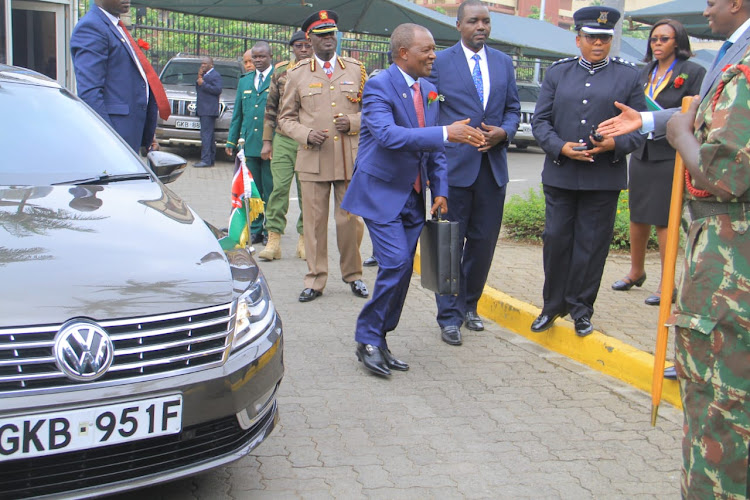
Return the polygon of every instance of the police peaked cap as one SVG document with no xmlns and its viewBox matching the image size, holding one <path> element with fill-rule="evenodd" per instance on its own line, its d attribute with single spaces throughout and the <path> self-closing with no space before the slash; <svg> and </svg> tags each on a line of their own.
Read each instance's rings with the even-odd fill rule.
<svg viewBox="0 0 750 500">
<path fill-rule="evenodd" d="M 338 31 L 337 27 L 338 15 L 336 12 L 329 10 L 321 10 L 309 16 L 302 24 L 302 31 L 309 35 L 310 33 L 321 34 Z"/>
<path fill-rule="evenodd" d="M 591 34 L 606 34 L 613 35 L 615 26 L 621 16 L 620 12 L 614 8 L 603 6 L 592 6 L 582 8 L 576 11 L 573 15 L 576 31 L 580 31 Z"/>
</svg>

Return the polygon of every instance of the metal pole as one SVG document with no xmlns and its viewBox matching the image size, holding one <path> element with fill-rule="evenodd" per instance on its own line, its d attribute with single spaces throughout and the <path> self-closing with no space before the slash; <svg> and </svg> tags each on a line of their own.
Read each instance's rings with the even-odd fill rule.
<svg viewBox="0 0 750 500">
<path fill-rule="evenodd" d="M 615 27 L 615 32 L 610 53 L 611 56 L 619 56 L 620 54 L 622 32 L 622 28 L 624 17 L 624 0 L 603 0 L 603 5 L 606 6 L 611 7 L 617 10 L 621 13 L 621 17 L 616 26 Z"/>
<path fill-rule="evenodd" d="M 534 70 L 533 81 L 536 83 L 542 83 L 539 81 L 540 67 L 540 59 L 537 58 L 535 61 Z M 541 0 L 540 7 L 540 15 L 539 20 L 544 21 L 546 6 L 546 0 Z"/>
</svg>

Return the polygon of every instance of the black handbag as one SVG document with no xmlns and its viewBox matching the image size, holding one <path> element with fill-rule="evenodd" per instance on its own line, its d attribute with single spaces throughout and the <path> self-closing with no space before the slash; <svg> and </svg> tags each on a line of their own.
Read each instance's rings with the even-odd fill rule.
<svg viewBox="0 0 750 500">
<path fill-rule="evenodd" d="M 457 295 L 459 291 L 460 257 L 459 223 L 441 219 L 440 210 L 438 208 L 437 217 L 426 221 L 420 236 L 421 280 L 422 286 L 440 295 Z"/>
</svg>

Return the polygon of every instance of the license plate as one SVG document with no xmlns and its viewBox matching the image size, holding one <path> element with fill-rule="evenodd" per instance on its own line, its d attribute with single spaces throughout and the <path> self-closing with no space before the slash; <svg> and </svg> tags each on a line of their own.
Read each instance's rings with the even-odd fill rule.
<svg viewBox="0 0 750 500">
<path fill-rule="evenodd" d="M 200 127 L 200 122 L 196 121 L 178 120 L 176 120 L 175 125 L 178 128 L 193 129 L 198 130 L 202 127 Z"/>
<path fill-rule="evenodd" d="M 0 419 L 0 461 L 54 454 L 105 446 L 159 436 L 180 433 L 182 418 L 182 395 L 171 395 L 162 397 L 83 409 L 75 409 Z"/>
</svg>

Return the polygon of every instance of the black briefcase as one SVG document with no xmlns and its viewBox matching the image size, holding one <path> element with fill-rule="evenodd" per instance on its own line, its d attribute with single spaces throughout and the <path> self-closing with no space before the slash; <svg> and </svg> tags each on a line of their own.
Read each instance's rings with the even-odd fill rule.
<svg viewBox="0 0 750 500">
<path fill-rule="evenodd" d="M 436 219 L 426 221 L 420 237 L 421 279 L 422 286 L 441 295 L 457 295 L 459 291 L 460 257 L 459 223 L 441 219 L 439 211 Z"/>
</svg>

